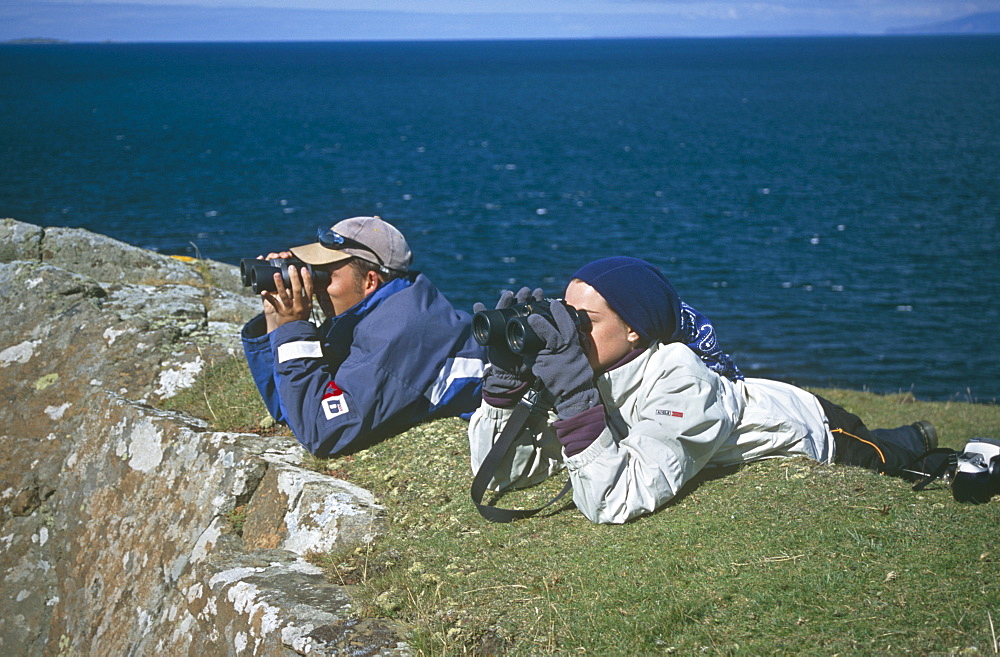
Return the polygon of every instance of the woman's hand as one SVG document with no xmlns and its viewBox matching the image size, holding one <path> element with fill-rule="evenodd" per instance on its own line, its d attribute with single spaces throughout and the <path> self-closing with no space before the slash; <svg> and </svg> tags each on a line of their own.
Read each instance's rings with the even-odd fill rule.
<svg viewBox="0 0 1000 657">
<path fill-rule="evenodd" d="M 483 390 L 488 396 L 501 397 L 518 390 L 525 389 L 533 382 L 534 378 L 530 368 L 523 359 L 504 349 L 490 346 L 488 350 L 489 366 L 484 377 Z M 495 309 L 501 310 L 530 301 L 538 301 L 544 297 L 541 289 L 532 290 L 524 287 L 515 294 L 508 290 L 503 291 Z M 473 307 L 473 313 L 487 309 L 483 303 L 476 303 Z"/>
<path fill-rule="evenodd" d="M 546 343 L 539 352 L 532 367 L 533 372 L 556 398 L 556 411 L 560 418 L 569 418 L 600 403 L 599 394 L 593 382 L 594 374 L 581 345 L 577 325 L 562 300 L 553 300 L 549 306 L 552 322 L 541 315 L 529 315 L 527 321 L 536 334 Z"/>
</svg>

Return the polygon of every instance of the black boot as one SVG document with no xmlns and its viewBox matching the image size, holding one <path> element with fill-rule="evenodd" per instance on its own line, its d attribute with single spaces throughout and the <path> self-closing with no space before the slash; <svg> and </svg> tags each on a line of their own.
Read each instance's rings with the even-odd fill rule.
<svg viewBox="0 0 1000 657">
<path fill-rule="evenodd" d="M 921 434 L 923 439 L 925 452 L 937 448 L 938 444 L 938 435 L 936 429 L 929 421 L 921 420 L 913 424 Z"/>
<path fill-rule="evenodd" d="M 922 457 L 929 451 L 937 447 L 938 442 L 937 431 L 929 421 L 922 421 L 893 429 L 875 429 L 869 433 L 884 456 L 884 460 L 879 471 L 892 476 L 900 476 L 909 479 L 918 477 L 925 470 Z"/>
</svg>

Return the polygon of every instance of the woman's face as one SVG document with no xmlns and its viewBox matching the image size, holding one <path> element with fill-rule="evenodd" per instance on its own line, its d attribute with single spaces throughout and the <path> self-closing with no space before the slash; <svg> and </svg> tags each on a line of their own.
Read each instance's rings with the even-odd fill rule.
<svg viewBox="0 0 1000 657">
<path fill-rule="evenodd" d="M 581 342 L 589 363 L 596 373 L 601 374 L 621 360 L 638 346 L 640 338 L 610 307 L 605 300 L 594 288 L 580 280 L 574 278 L 566 289 L 565 302 L 587 316 L 589 322 L 582 322 Z"/>
</svg>

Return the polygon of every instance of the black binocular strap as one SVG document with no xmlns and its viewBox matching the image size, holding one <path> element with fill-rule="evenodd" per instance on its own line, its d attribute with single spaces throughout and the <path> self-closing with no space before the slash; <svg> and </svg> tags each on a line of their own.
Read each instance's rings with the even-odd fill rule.
<svg viewBox="0 0 1000 657">
<path fill-rule="evenodd" d="M 480 466 L 471 486 L 471 497 L 480 514 L 489 521 L 497 523 L 507 523 L 517 519 L 530 517 L 549 507 L 572 489 L 571 480 L 567 480 L 562 490 L 552 499 L 541 507 L 526 510 L 501 508 L 482 503 L 487 486 L 496 472 L 503 458 L 522 431 L 533 431 L 539 422 L 546 420 L 547 408 L 540 403 L 521 400 L 517 405 L 508 419 L 496 442 Z"/>
<path fill-rule="evenodd" d="M 912 486 L 912 490 L 918 492 L 922 490 L 933 481 L 944 476 L 949 470 L 955 468 L 957 464 L 957 456 L 959 452 L 955 450 L 946 448 L 935 448 L 926 452 L 917 458 L 917 462 L 926 462 L 927 457 L 937 456 L 942 457 L 936 467 L 932 469 L 932 472 L 921 472 L 922 477 Z"/>
</svg>

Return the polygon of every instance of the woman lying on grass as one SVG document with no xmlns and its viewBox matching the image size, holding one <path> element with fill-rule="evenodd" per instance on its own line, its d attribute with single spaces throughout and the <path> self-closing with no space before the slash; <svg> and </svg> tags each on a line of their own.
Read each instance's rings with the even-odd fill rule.
<svg viewBox="0 0 1000 657">
<path fill-rule="evenodd" d="M 572 480 L 575 505 L 595 523 L 621 523 L 661 507 L 705 466 L 729 466 L 766 458 L 805 456 L 821 461 L 864 466 L 889 475 L 904 475 L 904 469 L 937 443 L 935 428 L 926 421 L 889 430 L 868 430 L 858 416 L 795 386 L 765 379 L 746 379 L 717 345 L 711 323 L 679 299 L 671 284 L 656 267 L 636 258 L 616 257 L 591 262 L 572 276 L 564 300 L 550 303 L 551 320 L 532 314 L 526 321 L 545 343 L 533 361 L 500 356 L 494 348 L 483 383 L 483 403 L 473 416 L 469 429 L 472 469 L 476 473 L 515 407 L 537 378 L 556 399 L 548 423 L 533 435 L 521 435 L 501 463 L 489 486 L 494 490 L 532 486 L 565 466 Z M 541 297 L 541 292 L 524 289 L 516 295 L 505 291 L 497 308 Z M 576 309 L 578 326 L 566 306 Z"/>
</svg>

